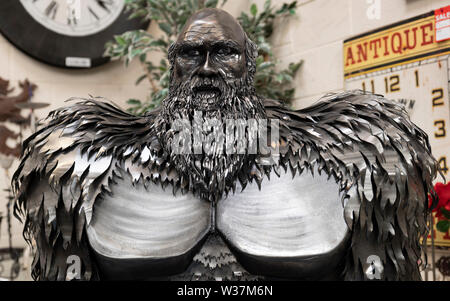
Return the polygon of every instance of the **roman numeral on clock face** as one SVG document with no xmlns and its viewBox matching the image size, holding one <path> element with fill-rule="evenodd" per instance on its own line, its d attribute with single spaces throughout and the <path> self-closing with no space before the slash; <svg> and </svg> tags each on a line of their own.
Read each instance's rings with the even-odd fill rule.
<svg viewBox="0 0 450 301">
<path fill-rule="evenodd" d="M 63 35 L 70 36 L 87 36 L 100 32 L 115 22 L 121 15 L 125 6 L 126 1 L 122 0 L 13 0 L 20 2 L 26 10 L 35 20 L 46 28 Z"/>
<path fill-rule="evenodd" d="M 45 11 L 45 15 L 50 18 L 55 19 L 55 18 L 58 8 L 59 5 L 58 4 L 56 1 L 51 1 L 49 5 L 46 7 Z"/>
<path fill-rule="evenodd" d="M 91 15 L 97 20 L 101 19 L 99 17 L 92 8 L 88 6 L 88 10 Z"/>
</svg>

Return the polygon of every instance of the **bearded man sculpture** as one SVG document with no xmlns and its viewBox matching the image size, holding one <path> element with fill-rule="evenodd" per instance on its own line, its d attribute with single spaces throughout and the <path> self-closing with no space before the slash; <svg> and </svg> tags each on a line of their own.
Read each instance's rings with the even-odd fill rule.
<svg viewBox="0 0 450 301">
<path fill-rule="evenodd" d="M 290 110 L 274 100 L 263 99 L 256 94 L 253 86 L 257 49 L 233 17 L 219 9 L 205 9 L 193 14 L 169 52 L 171 68 L 170 92 L 160 108 L 140 117 L 134 116 L 98 99 L 87 99 L 50 113 L 48 123 L 24 142 L 22 160 L 13 178 L 16 200 L 16 215 L 24 217 L 24 237 L 36 247 L 32 276 L 39 280 L 62 280 L 75 277 L 83 280 L 108 279 L 244 280 L 250 279 L 351 280 L 420 280 L 421 239 L 427 232 L 428 195 L 438 168 L 431 154 L 427 135 L 411 122 L 403 108 L 381 96 L 355 91 L 328 95 L 315 105 L 301 110 Z M 190 128 L 174 129 L 174 124 L 181 120 L 191 122 L 198 116 L 203 124 L 208 120 L 252 120 L 262 124 L 267 119 L 266 128 L 277 140 L 261 144 L 270 152 L 225 152 L 215 134 L 210 143 L 218 151 L 206 152 L 189 134 L 179 141 L 176 135 Z M 181 140 L 196 151 L 178 153 L 176 147 Z M 75 257 L 82 265 L 77 276 L 69 270 Z M 247 130 L 243 138 L 249 146 L 257 137 Z M 197 129 L 201 137 L 211 136 L 210 126 Z"/>
</svg>

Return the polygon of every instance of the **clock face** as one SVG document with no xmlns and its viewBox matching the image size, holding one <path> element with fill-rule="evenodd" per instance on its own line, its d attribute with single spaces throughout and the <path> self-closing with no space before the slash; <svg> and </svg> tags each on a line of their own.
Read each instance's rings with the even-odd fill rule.
<svg viewBox="0 0 450 301">
<path fill-rule="evenodd" d="M 101 31 L 111 25 L 120 15 L 124 7 L 125 2 L 122 0 L 19 0 L 29 14 L 39 23 L 48 29 L 60 34 L 70 36 L 85 36 L 94 34 Z"/>
<path fill-rule="evenodd" d="M 139 18 L 130 19 L 131 12 L 125 10 L 125 0 L 0 0 L 0 33 L 14 45 L 28 55 L 42 62 L 56 66 L 67 68 L 90 68 L 101 65 L 109 61 L 109 57 L 104 57 L 105 43 L 114 39 L 114 35 L 119 35 L 127 31 L 148 28 L 149 21 L 144 22 Z"/>
</svg>

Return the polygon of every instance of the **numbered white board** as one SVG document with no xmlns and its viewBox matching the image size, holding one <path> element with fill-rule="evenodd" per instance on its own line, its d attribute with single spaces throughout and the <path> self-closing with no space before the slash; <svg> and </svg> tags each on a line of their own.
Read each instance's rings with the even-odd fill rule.
<svg viewBox="0 0 450 301">
<path fill-rule="evenodd" d="M 449 166 L 450 154 L 450 132 L 449 81 L 450 56 L 447 55 L 396 66 L 350 78 L 345 81 L 345 89 L 361 89 L 383 95 L 387 98 L 392 99 L 404 105 L 414 123 L 415 123 L 428 134 L 433 154 L 440 164 L 442 170 L 448 180 L 450 180 Z"/>
</svg>

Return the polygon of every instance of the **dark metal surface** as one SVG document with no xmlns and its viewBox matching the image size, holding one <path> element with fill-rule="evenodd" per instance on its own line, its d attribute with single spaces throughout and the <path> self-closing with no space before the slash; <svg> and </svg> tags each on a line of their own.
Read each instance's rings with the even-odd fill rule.
<svg viewBox="0 0 450 301">
<path fill-rule="evenodd" d="M 22 161 L 13 178 L 17 214 L 25 218 L 25 239 L 37 243 L 37 251 L 33 266 L 33 278 L 40 280 L 65 280 L 67 256 L 76 254 L 82 260 L 82 280 L 115 278 L 121 270 L 126 277 L 152 278 L 152 269 L 161 269 L 161 262 L 156 267 L 135 255 L 132 264 L 120 263 L 120 252 L 109 252 L 110 257 L 92 256 L 95 252 L 88 242 L 95 241 L 88 233 L 101 215 L 121 211 L 112 207 L 121 203 L 130 205 L 123 216 L 111 216 L 110 225 L 130 222 L 125 239 L 102 231 L 102 236 L 111 238 L 111 246 L 132 241 L 132 235 L 154 237 L 160 234 L 164 244 L 176 231 L 177 225 L 144 231 L 150 221 L 145 220 L 141 229 L 135 217 L 143 212 L 131 208 L 140 204 L 155 202 L 163 212 L 166 204 L 149 190 L 131 198 L 139 189 L 159 186 L 167 192 L 187 196 L 181 209 L 203 202 L 210 204 L 217 216 L 211 220 L 211 228 L 202 241 L 202 224 L 187 241 L 173 240 L 176 252 L 168 251 L 151 259 L 175 260 L 181 255 L 189 253 L 178 267 L 187 268 L 177 279 L 216 279 L 228 276 L 270 277 L 312 279 L 295 271 L 318 271 L 316 279 L 334 279 L 359 280 L 370 279 L 371 256 L 378 256 L 383 268 L 380 280 L 420 280 L 418 261 L 421 255 L 420 237 L 425 237 L 428 195 L 437 172 L 437 164 L 431 154 L 427 135 L 410 121 L 403 108 L 382 96 L 356 91 L 328 95 L 315 105 L 301 110 L 290 110 L 274 100 L 264 100 L 255 94 L 253 80 L 255 69 L 256 47 L 249 39 L 241 40 L 243 33 L 236 21 L 221 10 L 209 9 L 193 15 L 178 40 L 170 49 L 169 56 L 172 67 L 170 94 L 161 107 L 142 117 L 133 116 L 99 99 L 88 99 L 52 112 L 45 126 L 25 141 Z M 192 119 L 195 110 L 201 110 L 206 118 L 228 119 L 279 119 L 279 161 L 267 166 L 267 157 L 260 154 L 177 154 L 172 151 L 173 131 L 170 123 L 179 118 Z M 288 236 L 299 237 L 305 233 L 319 237 L 309 249 L 305 241 L 289 242 L 283 235 L 283 226 Z M 257 194 L 255 184 L 263 190 L 280 193 L 280 198 L 263 197 L 260 201 L 244 196 L 246 192 Z M 183 222 L 197 223 L 200 210 L 195 209 L 191 220 L 182 214 L 170 214 Z M 220 39 L 231 40 L 236 47 L 223 51 L 213 45 Z M 289 170 L 294 184 L 284 183 L 283 174 Z M 241 219 L 249 220 L 251 230 L 243 232 Z M 324 224 L 334 221 L 338 230 L 319 225 L 322 219 Z M 316 261 L 306 256 L 322 253 L 328 255 Z M 296 181 L 307 183 L 304 189 L 295 189 Z M 121 269 L 112 271 L 104 266 L 112 263 Z M 197 45 L 188 50 L 182 45 L 192 41 Z M 300 223 L 302 214 L 309 215 L 304 220 L 314 225 Z M 322 176 L 312 179 L 303 177 L 318 173 Z M 280 176 L 279 180 L 267 181 L 263 178 Z M 120 191 L 130 189 L 130 198 Z M 167 274 L 182 272 L 168 268 Z M 249 134 L 245 137 L 250 141 L 257 138 Z M 157 221 L 163 215 L 157 214 L 152 221 Z M 255 242 L 247 236 L 254 232 Z M 334 200 L 329 191 L 337 192 Z M 129 253 L 124 243 L 124 256 Z M 174 197 L 166 201 L 182 201 Z M 200 250 L 195 255 L 188 250 Z"/>
<path fill-rule="evenodd" d="M 444 277 L 450 276 L 450 256 L 442 256 L 436 263 L 436 265 L 440 272 Z"/>
</svg>

